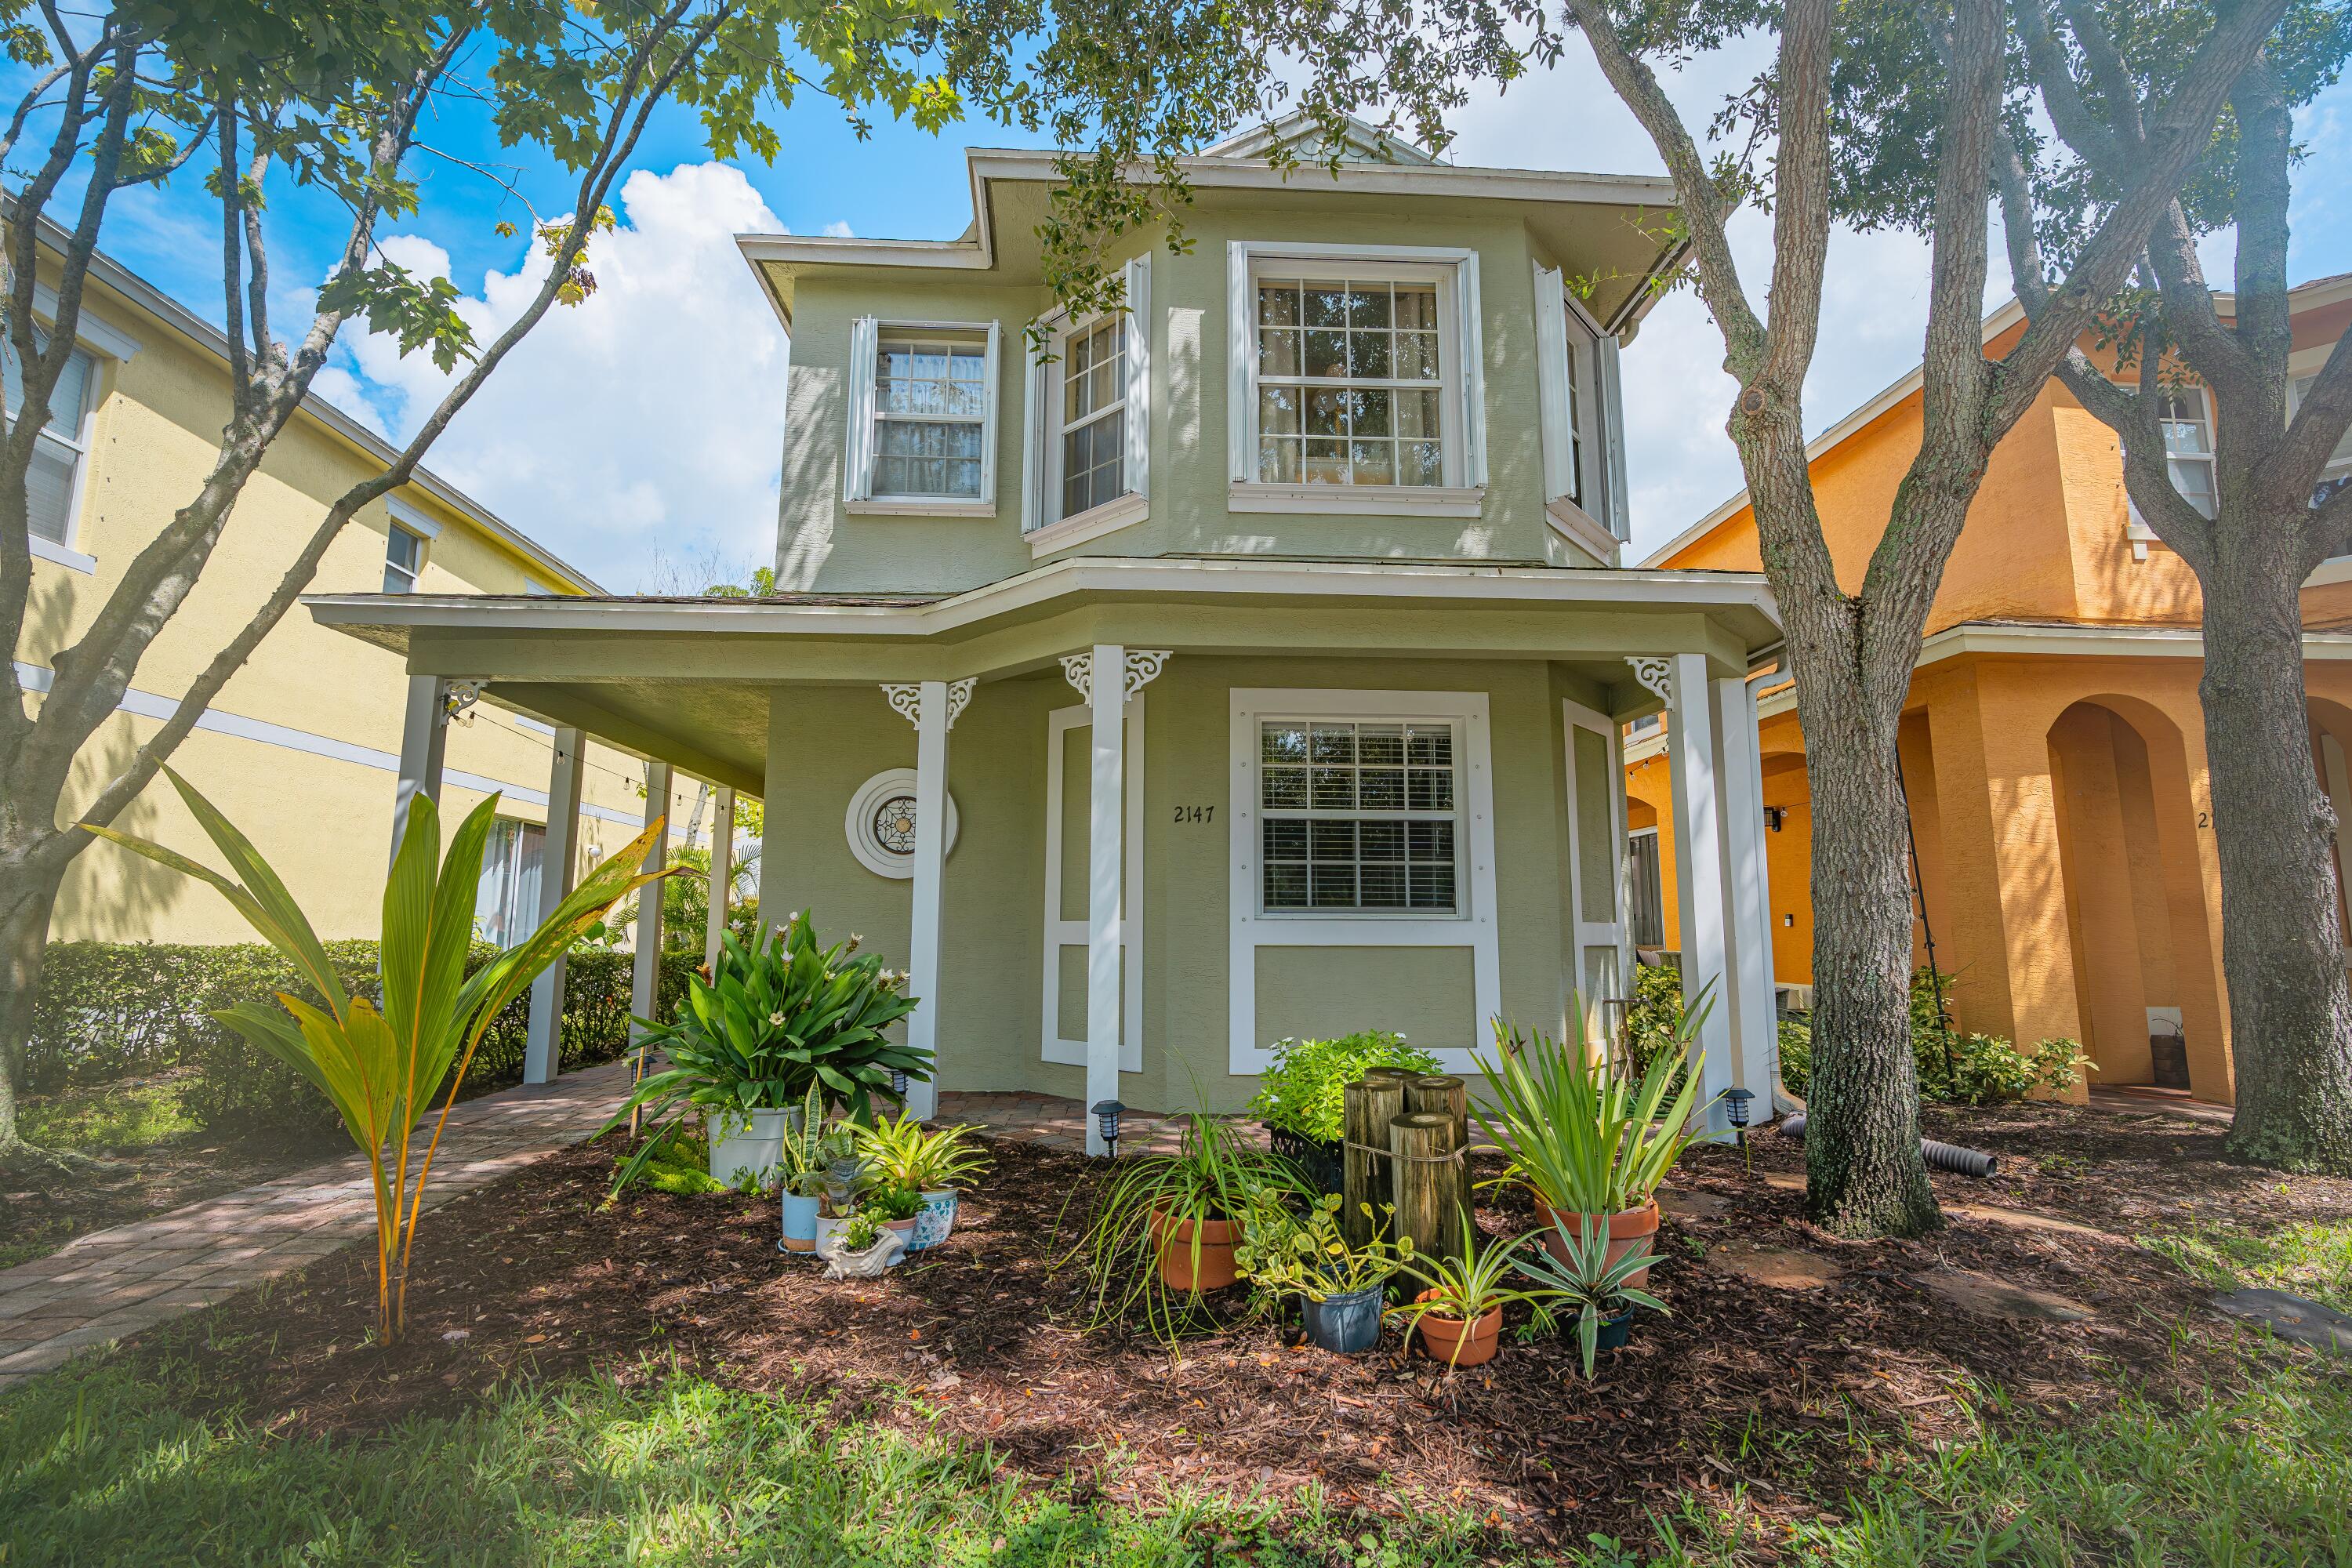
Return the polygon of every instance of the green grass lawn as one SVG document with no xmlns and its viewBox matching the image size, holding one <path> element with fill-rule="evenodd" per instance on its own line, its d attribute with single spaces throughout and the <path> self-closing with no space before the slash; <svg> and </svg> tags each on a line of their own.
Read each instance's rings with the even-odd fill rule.
<svg viewBox="0 0 2352 1568">
<path fill-rule="evenodd" d="M 198 1124 L 181 1104 L 184 1080 L 162 1079 L 135 1083 L 119 1082 L 72 1089 L 58 1094 L 27 1099 L 20 1110 L 21 1133 L 28 1141 L 40 1145 L 94 1155 L 129 1155 L 163 1140 L 195 1131 Z"/>
<path fill-rule="evenodd" d="M 2141 1244 L 2163 1254 L 2189 1272 L 2224 1290 L 2243 1285 L 2269 1287 L 2310 1298 L 2340 1311 L 2352 1312 L 2352 1224 L 2304 1223 L 2257 1234 L 2242 1228 L 2206 1224 L 2176 1233 L 2142 1237 Z"/>
<path fill-rule="evenodd" d="M 1271 1498 L 1236 1501 L 1168 1491 L 1143 1508 L 1087 1500 L 999 1468 L 986 1452 L 924 1444 L 810 1406 L 673 1373 L 632 1389 L 593 1380 L 518 1391 L 463 1418 L 419 1421 L 362 1442 L 278 1436 L 227 1415 L 204 1415 L 200 1374 L 184 1361 L 143 1374 L 121 1356 L 73 1366 L 0 1397 L 0 1564 L 290 1563 L 759 1563 L 1127 1568 L 1454 1568 L 1531 1562 L 1466 1520 L 1423 1515 L 1410 1530 L 1376 1530 L 1307 1507 L 1282 1521 Z M 1790 1562 L 1829 1568 L 1940 1568 L 1958 1564 L 2158 1564 L 2352 1568 L 2352 1369 L 2264 1352 L 2241 1390 L 2182 1414 L 2136 1404 L 2068 1429 L 2001 1423 L 1999 1395 L 1986 1396 L 1978 1440 L 1928 1456 L 1853 1438 L 1875 1475 L 1863 1497 L 1813 1500 L 1837 1517 L 1756 1532 L 1719 1494 L 1673 1502 L 1644 1541 L 1592 1541 L 1581 1561 L 1592 1568 L 1643 1563 L 1737 1564 L 1768 1543 Z"/>
</svg>

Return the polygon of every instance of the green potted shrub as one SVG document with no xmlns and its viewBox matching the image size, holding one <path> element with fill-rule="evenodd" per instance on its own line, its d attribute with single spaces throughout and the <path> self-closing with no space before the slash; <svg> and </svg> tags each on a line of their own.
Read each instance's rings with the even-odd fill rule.
<svg viewBox="0 0 2352 1568">
<path fill-rule="evenodd" d="M 1171 1342 L 1180 1331 L 1182 1316 L 1205 1294 L 1235 1282 L 1234 1246 L 1242 1237 L 1254 1190 L 1276 1188 L 1303 1198 L 1314 1194 L 1303 1175 L 1286 1159 L 1241 1143 L 1229 1123 L 1195 1111 L 1187 1116 L 1177 1152 L 1117 1162 L 1116 1173 L 1078 1247 L 1086 1255 L 1097 1321 L 1120 1315 L 1140 1300 L 1153 1331 Z"/>
<path fill-rule="evenodd" d="M 1272 1299 L 1298 1298 L 1307 1339 L 1325 1350 L 1348 1355 L 1370 1351 L 1379 1342 L 1386 1283 L 1413 1254 L 1410 1237 L 1391 1244 L 1385 1234 L 1392 1205 L 1375 1216 L 1369 1203 L 1360 1205 L 1375 1226 L 1370 1240 L 1360 1246 L 1349 1244 L 1340 1222 L 1341 1194 L 1321 1194 L 1298 1209 L 1293 1193 L 1264 1188 L 1252 1194 L 1245 1234 L 1234 1251 L 1238 1276 Z"/>
<path fill-rule="evenodd" d="M 765 1183 L 780 1155 L 784 1132 L 812 1086 L 858 1121 L 871 1120 L 874 1095 L 887 1091 L 894 1069 L 928 1081 L 931 1053 L 888 1040 L 884 1031 L 913 1012 L 919 1000 L 903 994 L 904 974 L 883 968 L 877 956 L 852 958 L 858 938 L 821 949 L 806 913 L 795 913 L 762 944 L 747 944 L 728 932 L 711 975 L 693 978 L 671 1024 L 646 1024 L 645 1045 L 667 1052 L 670 1066 L 641 1082 L 604 1130 L 608 1132 L 642 1107 L 652 1116 L 700 1112 L 709 1122 L 712 1174 L 731 1183 L 741 1166 Z M 637 1175 L 643 1151 L 623 1166 L 615 1191 Z"/>
<path fill-rule="evenodd" d="M 1423 1252 L 1405 1262 L 1404 1268 L 1426 1287 L 1398 1311 L 1418 1333 L 1421 1353 L 1454 1367 L 1478 1365 L 1493 1359 L 1498 1348 L 1503 1307 L 1517 1302 L 1544 1307 L 1556 1297 L 1551 1289 L 1520 1289 L 1507 1283 L 1514 1271 L 1519 1249 L 1535 1233 L 1483 1246 L 1475 1223 L 1465 1214 L 1463 1226 L 1463 1250 L 1453 1258 Z"/>
<path fill-rule="evenodd" d="M 1273 1058 L 1248 1108 L 1267 1130 L 1274 1149 L 1300 1166 L 1327 1193 L 1340 1191 L 1345 1087 L 1375 1068 L 1394 1068 L 1420 1073 L 1440 1073 L 1443 1066 L 1432 1053 L 1407 1046 L 1402 1035 L 1370 1029 L 1331 1039 L 1283 1039 L 1273 1045 Z"/>
<path fill-rule="evenodd" d="M 1645 1308 L 1665 1314 L 1665 1304 L 1639 1288 L 1633 1276 L 1649 1271 L 1645 1254 L 1622 1254 L 1612 1258 L 1608 1232 L 1583 1223 L 1571 1232 L 1563 1220 L 1554 1223 L 1557 1242 L 1518 1262 L 1520 1273 L 1554 1293 L 1554 1312 L 1573 1309 L 1584 1374 L 1590 1380 L 1594 1374 L 1597 1350 L 1620 1348 L 1626 1342 L 1637 1309 Z"/>
<path fill-rule="evenodd" d="M 856 1129 L 855 1137 L 868 1164 L 885 1176 L 921 1194 L 923 1205 L 908 1250 L 922 1250 L 942 1244 L 952 1232 L 962 1186 L 969 1184 L 991 1163 L 971 1127 L 952 1126 L 928 1132 L 910 1114 L 903 1111 L 898 1119 Z"/>
<path fill-rule="evenodd" d="M 829 1277 L 839 1279 L 877 1278 L 904 1255 L 904 1237 L 889 1228 L 874 1214 L 863 1209 L 842 1219 L 831 1237 L 824 1253 Z"/>
<path fill-rule="evenodd" d="M 858 1213 L 871 1217 L 906 1243 L 911 1244 L 916 1225 L 924 1206 L 923 1195 L 911 1186 L 887 1178 L 868 1191 L 859 1205 Z"/>
<path fill-rule="evenodd" d="M 1509 1032 L 1497 1021 L 1498 1061 L 1477 1060 L 1496 1104 L 1474 1103 L 1473 1112 L 1486 1135 L 1512 1154 L 1502 1182 L 1522 1184 L 1532 1194 L 1549 1249 L 1556 1246 L 1560 1220 L 1571 1227 L 1587 1220 L 1606 1236 L 1612 1260 L 1632 1252 L 1649 1253 L 1659 1219 L 1654 1190 L 1700 1131 L 1697 1058 L 1685 1072 L 1684 1053 L 1659 1051 L 1637 1079 L 1589 1047 L 1581 1033 L 1565 1042 Z M 1706 1014 L 1705 998 L 1676 1026 L 1685 1047 Z M 1582 1004 L 1572 1000 L 1570 1016 L 1582 1020 Z M 1639 1286 L 1647 1275 L 1638 1269 L 1631 1283 Z"/>
</svg>

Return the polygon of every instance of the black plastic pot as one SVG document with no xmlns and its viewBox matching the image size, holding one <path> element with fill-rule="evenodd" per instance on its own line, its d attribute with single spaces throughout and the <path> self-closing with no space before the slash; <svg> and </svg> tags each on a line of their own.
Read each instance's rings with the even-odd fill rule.
<svg viewBox="0 0 2352 1568">
<path fill-rule="evenodd" d="M 1288 1129 L 1268 1129 L 1271 1151 L 1297 1165 L 1324 1194 L 1339 1194 L 1344 1192 L 1343 1152 L 1341 1144 L 1318 1142 Z"/>
<path fill-rule="evenodd" d="M 1637 1310 L 1629 1305 L 1613 1317 L 1604 1317 L 1599 1324 L 1595 1349 L 1604 1351 L 1622 1349 L 1627 1344 Z"/>
<path fill-rule="evenodd" d="M 1371 1350 L 1380 1340 L 1384 1292 L 1380 1285 L 1348 1293 L 1329 1296 L 1323 1302 L 1303 1301 L 1304 1322 L 1308 1339 L 1322 1349 L 1343 1354 L 1357 1354 Z"/>
</svg>

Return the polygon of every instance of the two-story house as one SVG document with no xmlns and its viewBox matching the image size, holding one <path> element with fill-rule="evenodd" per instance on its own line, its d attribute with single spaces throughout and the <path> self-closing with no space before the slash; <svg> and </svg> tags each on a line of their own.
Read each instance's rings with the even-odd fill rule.
<svg viewBox="0 0 2352 1568">
<path fill-rule="evenodd" d="M 404 652 L 415 680 L 478 682 L 487 698 L 760 795 L 768 807 L 765 904 L 901 957 L 923 1002 L 909 1036 L 936 1048 L 941 1088 L 1034 1090 L 1151 1107 L 1239 1105 L 1277 1039 L 1395 1028 L 1465 1070 L 1497 1017 L 1558 1033 L 1576 994 L 1596 1007 L 1627 989 L 1619 723 L 1671 700 L 1696 784 L 1677 804 L 1718 874 L 1692 889 L 1694 984 L 1717 983 L 1708 1073 L 1723 1084 L 1768 1073 L 1771 1017 L 1749 670 L 1780 642 L 1772 599 L 1759 575 L 1620 570 L 1626 506 L 1617 360 L 1677 251 L 1656 237 L 1672 195 L 1664 180 L 1448 166 L 1365 134 L 1339 169 L 1281 170 L 1264 156 L 1276 126 L 1188 160 L 1187 248 L 1137 234 L 1123 255 L 1124 308 L 1076 320 L 1055 310 L 1036 237 L 1055 177 L 1050 153 L 971 151 L 972 225 L 944 242 L 746 236 L 740 247 L 793 338 L 775 596 L 759 601 L 318 599 L 317 617 Z"/>
<path fill-rule="evenodd" d="M 2095 1086 L 2143 1086 L 2221 1102 L 2232 1099 L 2219 888 L 2201 703 L 2201 599 L 2193 572 L 2141 522 L 2126 494 L 2117 437 L 2054 381 L 1998 447 L 1939 585 L 1901 721 L 1899 748 L 1916 847 L 1916 957 L 1956 976 L 1949 998 L 1959 1027 L 2020 1039 L 2078 1038 L 2095 1059 Z M 1824 530 L 1843 581 L 1858 584 L 1920 437 L 1920 378 L 1916 369 L 1815 438 L 1810 464 Z M 1766 832 L 1777 979 L 1800 990 L 1811 981 L 1811 814 L 1803 742 L 1792 690 L 1784 684 L 1762 696 Z M 2340 834 L 2352 832 L 2352 557 L 2323 564 L 2303 591 L 2305 664 L 2315 765 L 2336 803 Z M 1678 904 L 1651 890 L 1678 880 L 1668 737 L 1643 733 L 1627 750 L 1643 941 L 1678 943 Z M 1743 491 L 1654 552 L 1648 565 L 1715 571 L 1759 565 L 1755 518 Z M 2352 276 L 2332 276 L 2292 289 L 2291 402 L 2352 323 Z M 2214 498 L 2211 394 L 2189 385 L 2166 395 L 2165 426 L 2172 480 L 2209 513 Z M 1988 347 L 2002 353 L 2023 328 L 2013 302 L 1985 321 Z M 2323 491 L 2352 480 L 2352 438 L 2347 438 L 2322 479 Z"/>
</svg>

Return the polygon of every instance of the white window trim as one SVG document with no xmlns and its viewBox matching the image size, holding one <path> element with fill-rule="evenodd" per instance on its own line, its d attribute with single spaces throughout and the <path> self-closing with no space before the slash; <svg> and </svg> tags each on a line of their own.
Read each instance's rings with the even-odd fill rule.
<svg viewBox="0 0 2352 1568">
<path fill-rule="evenodd" d="M 1546 521 L 1556 533 L 1608 565 L 1616 565 L 1620 559 L 1622 542 L 1570 499 L 1561 496 L 1547 501 Z"/>
<path fill-rule="evenodd" d="M 1618 722 L 1600 711 L 1566 699 L 1562 700 L 1564 788 L 1570 872 L 1567 907 L 1575 960 L 1570 965 L 1570 986 L 1580 993 L 1587 986 L 1583 956 L 1591 948 L 1610 948 L 1617 953 L 1617 979 L 1622 987 L 1633 964 L 1630 901 L 1627 882 L 1624 773 L 1622 733 Z M 1598 734 L 1605 745 L 1602 777 L 1609 782 L 1604 845 L 1589 847 L 1582 840 L 1575 742 L 1579 729 Z M 1584 856 L 1589 850 L 1607 856 L 1608 885 L 1614 894 L 1614 910 L 1596 911 L 1584 907 Z M 1601 997 L 1586 994 L 1588 1027 L 1604 1027 Z"/>
<path fill-rule="evenodd" d="M 863 317 L 851 322 L 848 385 L 848 426 L 845 449 L 843 500 L 845 511 L 853 515 L 992 518 L 996 516 L 996 452 L 1000 438 L 1000 366 L 1002 330 L 999 322 Z M 954 333 L 981 335 L 985 342 L 979 497 L 875 497 L 871 491 L 876 455 L 874 440 L 877 343 L 889 333 Z"/>
<path fill-rule="evenodd" d="M 1282 946 L 1417 947 L 1467 948 L 1473 952 L 1474 1030 L 1500 1014 L 1499 952 L 1495 887 L 1495 832 L 1487 693 L 1471 692 L 1234 688 L 1230 691 L 1229 815 L 1229 1069 L 1243 1076 L 1262 1073 L 1272 1061 L 1271 1051 L 1256 1038 L 1256 950 Z M 1444 719 L 1457 722 L 1466 854 L 1459 884 L 1463 912 L 1442 917 L 1373 915 L 1259 915 L 1257 776 L 1260 720 L 1301 716 L 1351 720 Z M 1434 1053 L 1449 1072 L 1475 1071 L 1471 1048 L 1444 1047 Z"/>
<path fill-rule="evenodd" d="M 1090 941 L 1089 918 L 1064 919 L 1060 908 L 1063 848 L 1064 775 L 1068 733 L 1075 729 L 1092 729 L 1092 707 L 1082 703 L 1050 711 L 1046 761 L 1046 801 L 1041 1060 L 1082 1068 L 1087 1063 L 1087 1041 L 1062 1037 L 1060 1012 L 1060 964 L 1062 950 L 1072 945 L 1085 951 Z M 1126 900 L 1143 887 L 1144 693 L 1128 698 L 1125 710 L 1124 815 L 1124 866 L 1120 917 L 1123 992 L 1118 1068 L 1123 1072 L 1142 1071 L 1143 921 L 1139 902 L 1131 915 Z"/>
<path fill-rule="evenodd" d="M 1150 256 L 1132 258 L 1124 265 L 1125 471 L 1126 493 L 1074 516 L 1060 517 L 1060 369 L 1070 336 L 1097 327 L 1105 317 L 1099 312 L 1074 321 L 1064 311 L 1043 316 L 1034 324 L 1049 334 L 1051 358 L 1027 355 L 1024 381 L 1024 453 L 1021 523 L 1034 559 L 1099 537 L 1148 518 L 1152 371 Z"/>
<path fill-rule="evenodd" d="M 1483 337 L 1477 251 L 1465 247 L 1328 245 L 1237 240 L 1228 242 L 1228 413 L 1229 510 L 1240 512 L 1305 512 L 1457 518 L 1479 516 L 1487 482 Z M 1258 479 L 1255 314 L 1254 274 L 1265 261 L 1326 262 L 1341 268 L 1364 264 L 1434 271 L 1449 330 L 1440 333 L 1441 362 L 1455 383 L 1447 413 L 1455 435 L 1445 445 L 1446 485 L 1441 487 L 1277 485 Z"/>
<path fill-rule="evenodd" d="M 2167 396 L 2195 396 L 2201 407 L 2209 452 L 2201 458 L 2214 477 L 2218 508 L 2218 459 L 2213 405 L 2207 390 L 2200 385 L 2159 390 Z M 2126 509 L 2126 534 L 2135 562 L 2146 562 L 2149 544 L 2163 542 L 2140 512 L 2126 489 L 2125 494 Z M 2184 460 L 2174 457 L 2168 448 L 2163 456 L 2168 483 L 2172 463 Z M 2123 447 L 2118 439 L 2119 457 Z"/>
<path fill-rule="evenodd" d="M 425 533 L 397 515 L 388 525 L 383 565 L 386 573 L 399 572 L 407 577 L 407 587 L 399 590 L 384 589 L 386 593 L 415 593 L 429 559 L 433 535 Z M 418 540 L 416 563 L 413 570 L 401 566 L 391 559 L 391 548 L 394 538 L 404 532 Z"/>
<path fill-rule="evenodd" d="M 98 411 L 106 395 L 102 382 L 109 360 L 118 367 L 131 361 L 143 347 L 138 339 L 93 317 L 86 303 L 76 325 L 76 346 L 91 353 L 94 362 L 76 439 L 69 443 L 43 432 L 39 438 L 60 442 L 76 451 L 75 475 L 67 507 L 67 540 L 59 542 L 27 534 L 31 556 L 86 574 L 95 575 L 97 560 L 78 548 L 94 446 Z M 35 283 L 34 315 L 45 327 L 53 331 L 58 302 L 55 290 L 47 284 Z"/>
<path fill-rule="evenodd" d="M 429 542 L 439 538 L 443 526 L 417 506 L 395 495 L 384 498 L 387 510 L 393 521 Z"/>
<path fill-rule="evenodd" d="M 1568 287 L 1563 271 L 1533 262 L 1539 419 L 1548 515 L 1562 536 L 1612 565 L 1627 538 L 1622 418 L 1616 357 L 1618 345 Z M 1576 430 L 1570 431 L 1570 374 L 1568 331 L 1572 323 L 1584 338 L 1583 377 L 1577 384 Z"/>
</svg>

